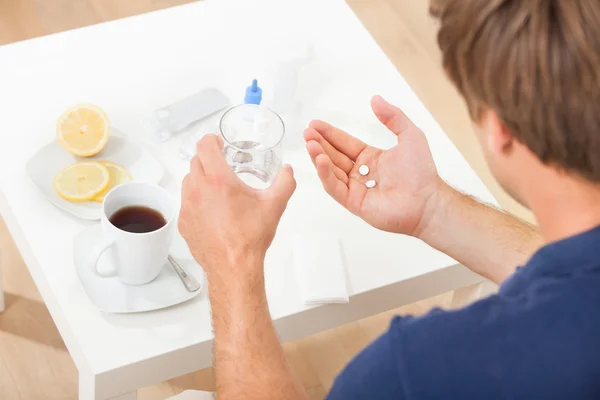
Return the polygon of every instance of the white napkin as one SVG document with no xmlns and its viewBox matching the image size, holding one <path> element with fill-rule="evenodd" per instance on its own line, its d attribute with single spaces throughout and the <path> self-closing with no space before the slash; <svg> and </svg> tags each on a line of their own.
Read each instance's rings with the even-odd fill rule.
<svg viewBox="0 0 600 400">
<path fill-rule="evenodd" d="M 348 303 L 349 297 L 346 282 L 346 275 L 338 238 L 332 234 L 321 234 L 311 233 L 302 236 L 298 235 L 294 238 L 293 249 L 294 263 L 302 297 L 306 305 L 332 303 Z"/>
</svg>

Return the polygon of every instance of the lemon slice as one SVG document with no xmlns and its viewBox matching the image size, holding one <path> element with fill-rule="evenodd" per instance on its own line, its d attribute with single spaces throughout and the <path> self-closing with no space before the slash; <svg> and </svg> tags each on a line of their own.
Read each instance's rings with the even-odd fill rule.
<svg viewBox="0 0 600 400">
<path fill-rule="evenodd" d="M 97 162 L 78 162 L 67 167 L 58 173 L 54 179 L 54 187 L 58 194 L 65 199 L 71 201 L 84 201 L 89 200 L 104 190 L 109 185 L 109 170 L 103 165 Z"/>
<path fill-rule="evenodd" d="M 62 114 L 57 123 L 57 139 L 66 150 L 75 155 L 84 157 L 88 156 L 92 156 L 100 152 L 104 147 L 108 140 L 110 132 L 110 124 L 106 113 L 98 107 L 90 104 L 80 104 L 71 107 Z"/>
<path fill-rule="evenodd" d="M 99 202 L 103 201 L 106 194 L 113 188 L 118 185 L 132 180 L 131 176 L 127 170 L 122 166 L 116 163 L 109 161 L 104 160 L 99 162 L 104 165 L 108 169 L 109 173 L 109 183 L 105 189 L 95 196 L 94 196 L 92 200 Z"/>
</svg>

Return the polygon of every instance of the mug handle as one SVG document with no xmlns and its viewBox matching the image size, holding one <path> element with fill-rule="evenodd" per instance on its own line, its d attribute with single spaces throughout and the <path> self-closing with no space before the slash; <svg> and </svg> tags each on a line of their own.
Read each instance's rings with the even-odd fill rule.
<svg viewBox="0 0 600 400">
<path fill-rule="evenodd" d="M 105 273 L 101 273 L 97 268 L 97 264 L 102 254 L 116 243 L 115 239 L 105 237 L 101 243 L 94 248 L 91 255 L 89 259 L 89 269 L 97 276 L 101 278 L 107 278 L 116 276 L 117 272 L 116 268 L 112 270 Z"/>
</svg>

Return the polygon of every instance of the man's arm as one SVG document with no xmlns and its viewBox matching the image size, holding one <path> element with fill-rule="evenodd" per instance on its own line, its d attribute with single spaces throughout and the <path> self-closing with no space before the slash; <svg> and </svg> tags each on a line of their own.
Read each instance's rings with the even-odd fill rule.
<svg viewBox="0 0 600 400">
<path fill-rule="evenodd" d="M 499 284 L 514 272 L 516 267 L 526 262 L 531 255 L 541 246 L 542 240 L 536 228 L 525 222 L 511 215 L 479 202 L 472 198 L 457 191 L 443 182 L 427 203 L 422 220 L 414 234 L 431 246 L 447 254 L 475 272 Z"/>
<path fill-rule="evenodd" d="M 209 287 L 215 342 L 214 348 L 216 361 L 215 366 L 218 399 L 277 400 L 299 400 L 308 399 L 305 391 L 290 370 L 278 339 L 269 313 L 263 277 L 262 275 L 250 280 L 245 279 L 234 282 L 219 282 L 218 278 L 211 281 Z M 234 267 L 250 270 L 263 270 L 262 265 L 245 267 L 241 264 Z M 262 260 L 248 261 L 249 262 L 262 264 Z"/>
<path fill-rule="evenodd" d="M 222 141 L 214 135 L 205 135 L 197 145 L 197 154 L 191 161 L 190 172 L 184 179 L 182 187 L 182 202 L 179 220 L 179 229 L 194 257 L 204 269 L 207 277 L 215 340 L 215 365 L 218 400 L 306 400 L 307 395 L 289 369 L 270 317 L 265 290 L 263 265 L 266 252 L 274 237 L 279 221 L 296 186 L 291 167 L 284 165 L 269 189 L 258 191 L 251 188 L 238 179 L 224 160 L 221 149 Z"/>
</svg>

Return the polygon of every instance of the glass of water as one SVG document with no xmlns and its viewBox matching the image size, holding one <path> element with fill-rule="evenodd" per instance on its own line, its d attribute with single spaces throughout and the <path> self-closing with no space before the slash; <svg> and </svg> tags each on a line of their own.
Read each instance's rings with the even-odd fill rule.
<svg viewBox="0 0 600 400">
<path fill-rule="evenodd" d="M 269 187 L 273 179 L 280 170 L 282 163 L 282 141 L 285 131 L 284 122 L 278 114 L 266 107 L 252 104 L 242 104 L 229 109 L 222 117 L 220 123 L 220 132 L 224 141 L 223 153 L 227 162 L 239 178 L 251 187 L 262 189 Z"/>
</svg>

